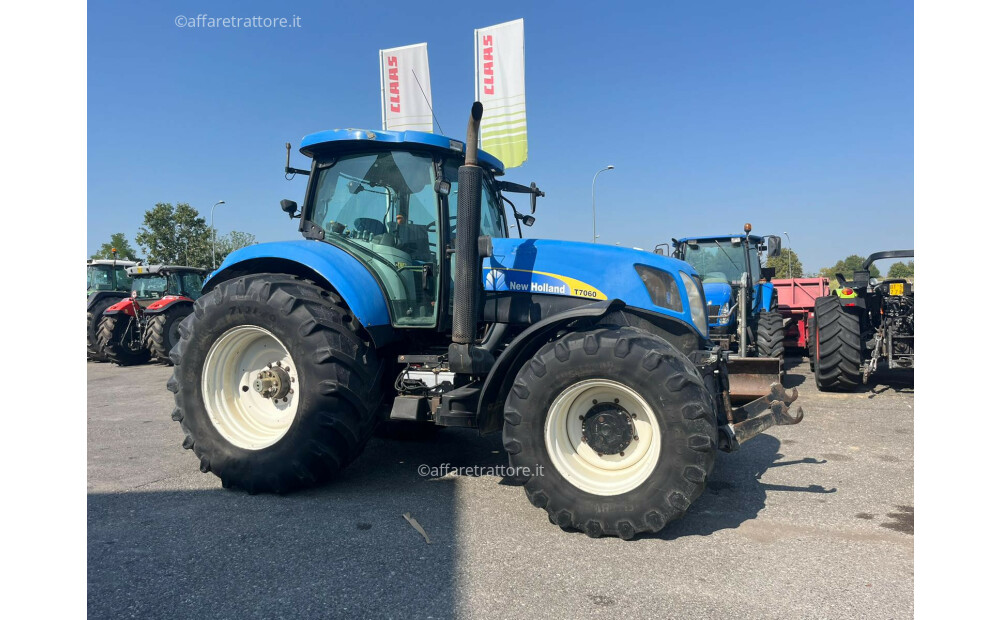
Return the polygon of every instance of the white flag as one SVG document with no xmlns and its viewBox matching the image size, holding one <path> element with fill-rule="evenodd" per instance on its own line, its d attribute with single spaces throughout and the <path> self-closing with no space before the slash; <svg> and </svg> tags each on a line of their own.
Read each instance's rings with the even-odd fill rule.
<svg viewBox="0 0 1000 620">
<path fill-rule="evenodd" d="M 433 119 L 431 97 L 429 64 L 426 42 L 408 46 L 384 50 L 380 50 L 380 65 L 382 112 L 382 129 L 387 130 L 403 131 L 410 130 L 433 132 Z"/>
<path fill-rule="evenodd" d="M 500 159 L 508 169 L 519 166 L 527 160 L 527 136 L 525 100 L 524 39 L 523 19 L 475 30 L 476 48 L 476 98 L 485 106 L 481 127 L 480 148 Z"/>
</svg>

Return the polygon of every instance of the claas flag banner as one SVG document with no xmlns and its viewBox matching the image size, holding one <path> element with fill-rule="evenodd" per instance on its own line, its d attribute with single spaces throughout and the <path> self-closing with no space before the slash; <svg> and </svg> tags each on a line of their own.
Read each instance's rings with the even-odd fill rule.
<svg viewBox="0 0 1000 620">
<path fill-rule="evenodd" d="M 399 131 L 412 130 L 433 132 L 433 118 L 427 43 L 422 43 L 403 47 L 380 50 L 381 99 L 382 103 L 382 129 Z"/>
<path fill-rule="evenodd" d="M 481 127 L 480 148 L 500 159 L 507 169 L 519 166 L 527 160 L 527 128 L 526 123 L 523 19 L 475 30 L 477 64 L 476 68 L 477 98 L 485 107 Z"/>
</svg>

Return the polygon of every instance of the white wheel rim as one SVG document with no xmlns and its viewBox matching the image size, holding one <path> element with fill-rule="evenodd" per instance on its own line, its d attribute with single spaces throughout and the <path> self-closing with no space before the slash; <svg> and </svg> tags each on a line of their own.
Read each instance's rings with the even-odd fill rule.
<svg viewBox="0 0 1000 620">
<path fill-rule="evenodd" d="M 620 495 L 638 487 L 650 476 L 659 460 L 661 449 L 660 429 L 652 409 L 641 396 L 629 387 L 613 381 L 596 379 L 582 381 L 572 385 L 561 392 L 549 407 L 545 422 L 544 436 L 546 450 L 556 469 L 562 477 L 579 489 L 595 495 L 606 496 Z M 620 453 L 600 455 L 584 441 L 581 418 L 594 406 L 594 399 L 601 403 L 615 402 L 616 398 L 621 407 L 631 414 L 636 436 L 623 451 L 624 457 Z"/>
<path fill-rule="evenodd" d="M 230 329 L 219 337 L 209 350 L 202 371 L 202 389 L 203 401 L 212 424 L 226 440 L 240 448 L 258 450 L 271 446 L 284 436 L 294 421 L 299 401 L 299 379 L 294 363 L 286 347 L 270 332 L 257 326 L 244 325 Z M 290 393 L 276 400 L 265 396 L 252 387 L 258 374 L 268 369 L 268 364 L 278 364 L 288 373 Z"/>
</svg>

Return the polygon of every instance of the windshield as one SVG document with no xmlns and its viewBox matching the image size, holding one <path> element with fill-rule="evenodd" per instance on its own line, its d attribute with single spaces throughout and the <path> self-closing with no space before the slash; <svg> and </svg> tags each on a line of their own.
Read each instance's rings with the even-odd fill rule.
<svg viewBox="0 0 1000 620">
<path fill-rule="evenodd" d="M 431 155 L 406 151 L 388 151 L 344 156 L 325 166 L 319 162 L 307 217 L 324 231 L 325 241 L 343 248 L 365 263 L 381 282 L 388 296 L 393 323 L 402 327 L 434 327 L 437 323 L 441 262 L 440 245 L 449 243 L 455 233 L 453 216 L 445 230 L 439 230 L 439 195 L 435 190 L 435 159 Z M 484 183 L 482 233 L 497 237 L 507 235 L 503 217 L 492 184 Z M 458 174 L 458 159 L 450 159 L 441 166 L 443 179 L 451 183 L 446 206 L 451 214 L 457 212 Z"/>
<path fill-rule="evenodd" d="M 167 287 L 167 280 L 166 276 L 145 276 L 135 278 L 132 282 L 132 290 L 138 299 L 143 299 L 160 298 L 165 294 Z"/>
<path fill-rule="evenodd" d="M 171 275 L 172 283 L 171 290 L 177 294 L 186 296 L 192 299 L 198 299 L 201 295 L 203 276 L 197 272 L 179 272 Z"/>
<path fill-rule="evenodd" d="M 692 265 L 701 276 L 703 283 L 738 283 L 745 270 L 746 261 L 742 239 L 735 243 L 729 238 L 719 240 L 700 240 L 696 242 L 685 242 L 684 247 L 683 260 Z"/>
<path fill-rule="evenodd" d="M 87 283 L 88 291 L 113 290 L 128 291 L 131 283 L 124 267 L 117 267 L 116 269 L 111 265 L 89 265 L 87 271 L 88 278 Z"/>
</svg>

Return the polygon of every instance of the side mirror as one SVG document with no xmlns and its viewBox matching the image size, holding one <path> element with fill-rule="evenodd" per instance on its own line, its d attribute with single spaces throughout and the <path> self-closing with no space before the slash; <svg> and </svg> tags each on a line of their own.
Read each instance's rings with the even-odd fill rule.
<svg viewBox="0 0 1000 620">
<path fill-rule="evenodd" d="M 767 257 L 775 257 L 780 255 L 781 247 L 781 238 L 775 235 L 771 235 L 766 238 L 768 239 L 767 246 Z"/>
<path fill-rule="evenodd" d="M 531 190 L 530 197 L 530 206 L 532 215 L 536 210 L 536 201 L 537 197 L 544 197 L 545 193 L 538 188 L 535 182 L 532 182 L 529 186 Z"/>
<path fill-rule="evenodd" d="M 664 255 L 664 251 L 662 247 L 657 247 L 655 248 L 654 249 L 654 254 L 662 256 Z"/>
<path fill-rule="evenodd" d="M 773 267 L 762 267 L 761 270 L 761 276 L 765 281 L 770 282 L 775 276 L 776 269 Z"/>
<path fill-rule="evenodd" d="M 281 209 L 288 214 L 290 218 L 295 218 L 298 207 L 297 202 L 290 200 L 284 199 L 280 201 Z"/>
</svg>

